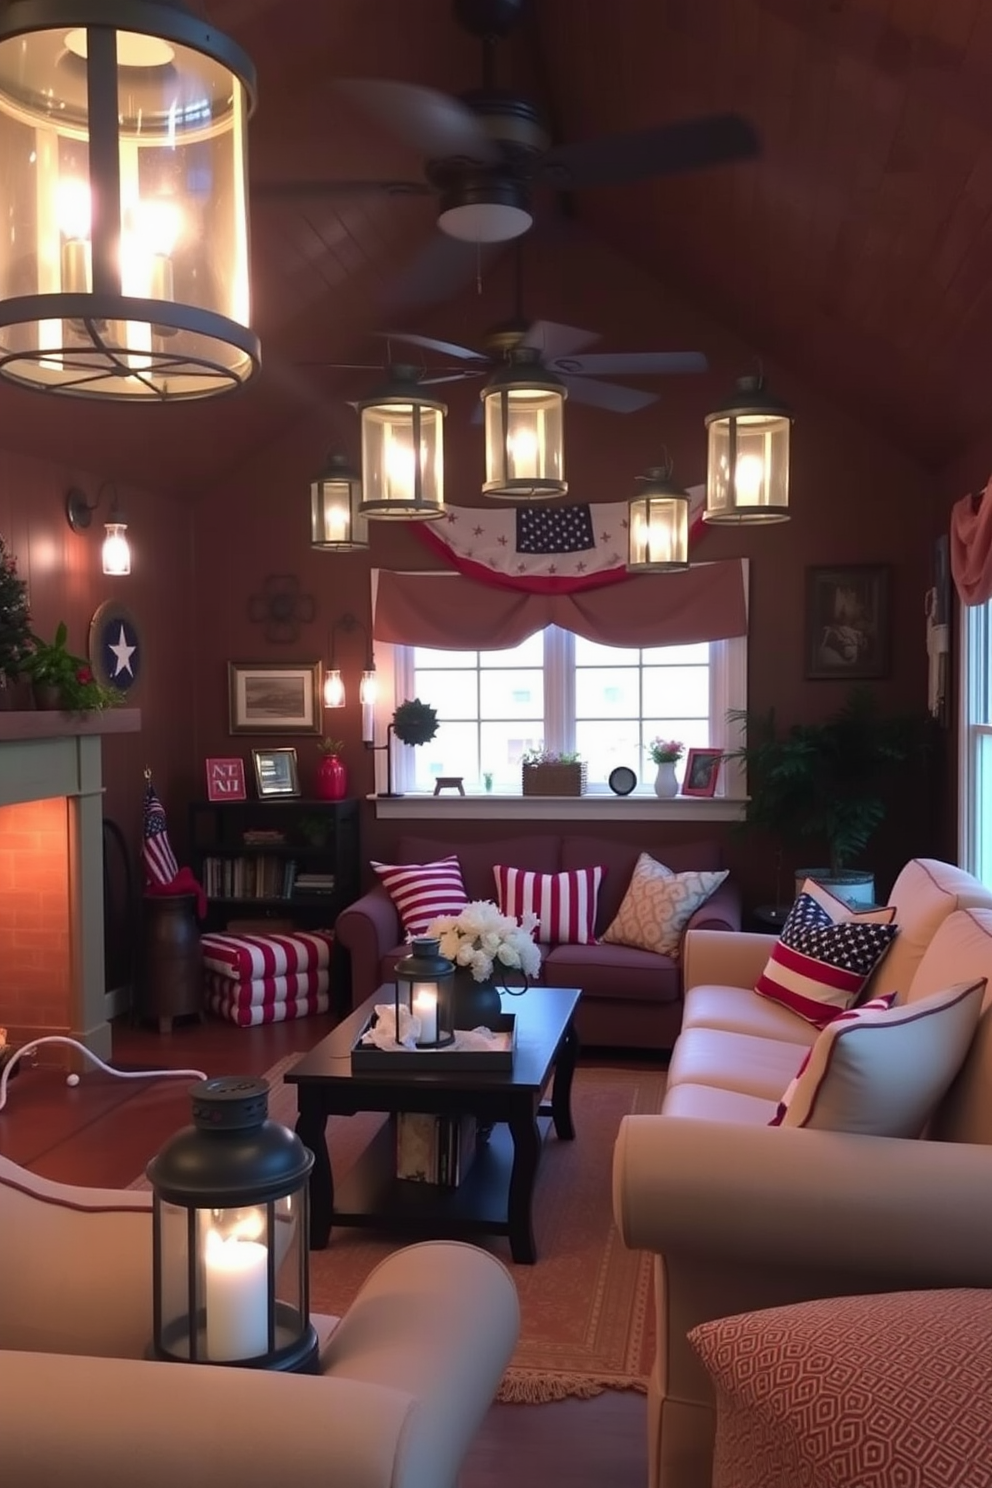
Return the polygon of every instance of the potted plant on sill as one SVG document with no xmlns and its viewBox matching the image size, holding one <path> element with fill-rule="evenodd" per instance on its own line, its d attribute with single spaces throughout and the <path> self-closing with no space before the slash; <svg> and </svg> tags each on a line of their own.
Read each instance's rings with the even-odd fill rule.
<svg viewBox="0 0 992 1488">
<path fill-rule="evenodd" d="M 847 902 L 863 906 L 874 900 L 874 872 L 850 866 L 863 852 L 886 814 L 884 785 L 895 769 L 921 756 L 928 744 L 927 719 L 920 715 L 882 715 L 871 688 L 853 688 L 840 710 L 820 722 L 779 728 L 774 709 L 760 716 L 745 710 L 731 710 L 727 718 L 741 727 L 746 742 L 722 757 L 745 766 L 749 797 L 744 827 L 762 830 L 779 841 L 778 865 L 784 850 L 798 851 L 805 843 L 827 851 L 828 867 L 794 868 L 796 881 L 813 876 Z M 782 898 L 778 882 L 776 900 Z"/>
<path fill-rule="evenodd" d="M 575 752 L 563 752 L 548 750 L 542 746 L 524 752 L 521 758 L 522 780 L 522 795 L 527 796 L 581 796 L 585 791 L 587 780 L 587 766 Z"/>
<path fill-rule="evenodd" d="M 20 669 L 31 681 L 37 709 L 59 709 L 66 712 L 83 712 L 98 711 L 120 705 L 125 698 L 119 690 L 102 684 L 95 678 L 88 662 L 70 652 L 67 646 L 67 628 L 64 622 L 59 622 L 53 642 L 47 642 L 31 633 L 31 648 Z"/>
</svg>

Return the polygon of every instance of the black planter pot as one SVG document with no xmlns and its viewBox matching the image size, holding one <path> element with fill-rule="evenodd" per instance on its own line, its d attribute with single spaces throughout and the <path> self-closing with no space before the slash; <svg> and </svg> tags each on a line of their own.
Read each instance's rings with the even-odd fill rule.
<svg viewBox="0 0 992 1488">
<path fill-rule="evenodd" d="M 454 1025 L 456 1029 L 469 1030 L 479 1026 L 492 1026 L 492 1020 L 500 1015 L 502 1008 L 499 984 L 492 980 L 477 983 L 468 968 L 456 968 L 453 993 L 454 1003 Z"/>
</svg>

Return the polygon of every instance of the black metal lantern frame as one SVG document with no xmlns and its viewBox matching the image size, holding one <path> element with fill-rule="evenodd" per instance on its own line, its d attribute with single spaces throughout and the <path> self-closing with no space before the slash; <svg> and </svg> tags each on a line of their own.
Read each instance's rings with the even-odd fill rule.
<svg viewBox="0 0 992 1488">
<path fill-rule="evenodd" d="M 734 393 L 727 403 L 707 415 L 704 421 L 708 434 L 706 504 L 702 520 L 716 525 L 771 524 L 789 520 L 790 444 L 794 416 L 790 408 L 768 393 L 762 374 L 749 374 L 738 379 Z"/>
<path fill-rule="evenodd" d="M 671 464 L 651 468 L 637 478 L 642 488 L 628 503 L 628 571 L 638 573 L 679 571 L 689 568 L 688 549 L 688 514 L 690 502 L 689 494 L 673 480 Z"/>
<path fill-rule="evenodd" d="M 394 972 L 394 1005 L 396 1040 L 400 1042 L 401 1010 L 406 1010 L 419 1020 L 421 1026 L 416 1048 L 433 1049 L 449 1046 L 454 1040 L 454 964 L 439 954 L 439 939 L 430 937 L 412 939 L 410 953 L 396 964 Z"/>
<path fill-rule="evenodd" d="M 522 500 L 531 500 L 567 494 L 568 482 L 563 478 L 564 462 L 563 409 L 568 390 L 563 380 L 541 364 L 538 352 L 528 347 L 516 347 L 510 352 L 508 362 L 494 371 L 480 394 L 484 410 L 486 449 L 486 479 L 482 489 L 484 494 Z"/>
<path fill-rule="evenodd" d="M 407 364 L 397 364 L 390 369 L 390 380 L 370 398 L 359 403 L 362 433 L 362 500 L 358 510 L 363 516 L 383 520 L 436 520 L 444 517 L 443 427 L 448 405 L 422 391 L 419 369 Z"/>
<path fill-rule="evenodd" d="M 145 1170 L 153 1188 L 153 1356 L 167 1361 L 233 1365 L 290 1372 L 316 1372 L 319 1343 L 309 1317 L 309 1175 L 315 1159 L 295 1134 L 267 1117 L 268 1084 L 252 1078 L 223 1077 L 203 1081 L 191 1089 L 193 1125 L 178 1132 Z"/>
<path fill-rule="evenodd" d="M 13 0 L 0 15 L 0 183 L 10 228 L 0 241 L 0 281 L 9 292 L 0 302 L 0 376 L 43 392 L 127 401 L 172 401 L 206 397 L 238 388 L 260 365 L 259 341 L 249 327 L 247 172 L 247 121 L 255 103 L 255 69 L 236 44 L 178 4 L 143 0 Z"/>
<path fill-rule="evenodd" d="M 368 519 L 360 512 L 361 492 L 361 477 L 343 454 L 331 453 L 311 484 L 311 547 L 332 553 L 367 549 L 369 545 Z"/>
</svg>

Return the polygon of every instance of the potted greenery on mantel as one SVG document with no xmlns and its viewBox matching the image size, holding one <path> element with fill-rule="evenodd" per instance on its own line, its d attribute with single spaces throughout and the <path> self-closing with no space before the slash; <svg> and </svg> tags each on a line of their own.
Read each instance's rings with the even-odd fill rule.
<svg viewBox="0 0 992 1488">
<path fill-rule="evenodd" d="M 762 830 L 779 841 L 779 851 L 825 850 L 829 866 L 806 869 L 796 862 L 793 873 L 827 883 L 839 897 L 861 904 L 873 902 L 874 871 L 852 868 L 886 815 L 885 788 L 894 770 L 923 754 L 928 742 L 928 720 L 922 715 L 885 715 L 879 710 L 876 695 L 869 687 L 852 688 L 842 708 L 822 721 L 779 728 L 774 709 L 757 715 L 746 710 L 732 710 L 727 717 L 743 731 L 746 742 L 725 754 L 723 759 L 741 764 L 746 770 L 749 797 L 744 827 Z"/>
</svg>

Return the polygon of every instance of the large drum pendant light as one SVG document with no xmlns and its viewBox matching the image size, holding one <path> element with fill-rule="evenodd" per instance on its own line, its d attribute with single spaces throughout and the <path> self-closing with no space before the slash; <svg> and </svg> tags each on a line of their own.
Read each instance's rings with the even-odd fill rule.
<svg viewBox="0 0 992 1488">
<path fill-rule="evenodd" d="M 563 381 L 541 365 L 537 351 L 520 346 L 509 353 L 509 361 L 494 372 L 481 392 L 485 418 L 486 480 L 482 488 L 484 495 L 530 500 L 566 494 L 568 486 L 563 477 L 563 411 L 567 390 Z"/>
<path fill-rule="evenodd" d="M 768 524 L 789 519 L 789 475 L 792 411 L 767 394 L 761 375 L 748 375 L 737 380 L 735 395 L 722 407 L 707 415 L 708 449 L 705 521 L 717 524 Z"/>
<path fill-rule="evenodd" d="M 628 571 L 638 573 L 676 571 L 688 568 L 688 524 L 689 494 L 672 479 L 670 465 L 651 468 L 638 479 L 643 488 L 628 502 Z"/>
<path fill-rule="evenodd" d="M 447 406 L 425 394 L 420 386 L 417 368 L 402 365 L 391 368 L 391 380 L 369 399 L 357 404 L 361 415 L 363 497 L 359 510 L 364 516 L 379 519 L 432 520 L 443 517 L 443 422 Z"/>
<path fill-rule="evenodd" d="M 259 341 L 250 329 L 247 200 L 247 121 L 255 100 L 255 71 L 240 47 L 177 4 L 135 0 L 14 0 L 0 12 L 0 191 L 5 226 L 0 237 L 0 377 L 47 392 L 136 402 L 203 398 L 235 389 L 249 379 L 259 365 Z"/>
</svg>

